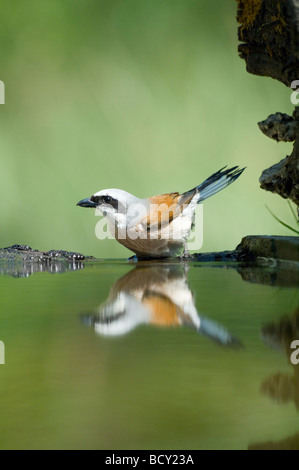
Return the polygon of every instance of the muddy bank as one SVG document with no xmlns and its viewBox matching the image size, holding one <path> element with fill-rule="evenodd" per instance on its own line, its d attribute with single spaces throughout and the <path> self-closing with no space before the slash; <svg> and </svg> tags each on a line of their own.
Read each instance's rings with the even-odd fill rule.
<svg viewBox="0 0 299 470">
<path fill-rule="evenodd" d="M 27 277 L 34 273 L 39 272 L 61 273 L 81 269 L 84 267 L 83 261 L 93 258 L 90 256 L 86 256 L 82 254 L 60 250 L 53 250 L 46 252 L 37 250 L 25 245 L 14 245 L 9 247 L 0 249 L 0 274 L 4 274 L 16 277 Z"/>
</svg>

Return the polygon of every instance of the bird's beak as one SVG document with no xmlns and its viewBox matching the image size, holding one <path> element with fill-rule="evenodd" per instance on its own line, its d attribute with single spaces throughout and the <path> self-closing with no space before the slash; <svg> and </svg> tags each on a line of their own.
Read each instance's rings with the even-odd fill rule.
<svg viewBox="0 0 299 470">
<path fill-rule="evenodd" d="M 98 205 L 94 202 L 90 200 L 92 199 L 88 198 L 87 199 L 81 200 L 81 201 L 77 203 L 77 206 L 88 208 L 96 208 L 97 206 Z"/>
</svg>

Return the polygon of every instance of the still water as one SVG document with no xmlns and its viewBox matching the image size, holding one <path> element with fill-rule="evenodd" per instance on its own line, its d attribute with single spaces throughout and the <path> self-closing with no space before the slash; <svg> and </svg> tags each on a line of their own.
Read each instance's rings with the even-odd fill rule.
<svg viewBox="0 0 299 470">
<path fill-rule="evenodd" d="M 298 278 L 289 271 L 282 268 L 262 268 L 227 265 L 148 263 L 131 264 L 125 261 L 98 261 L 50 268 L 52 272 L 35 272 L 28 267 L 2 266 L 0 280 L 0 338 L 5 346 L 5 365 L 0 365 L 0 449 L 241 449 L 270 447 L 299 448 L 299 365 L 292 365 L 290 343 L 299 337 L 299 311 Z"/>
</svg>

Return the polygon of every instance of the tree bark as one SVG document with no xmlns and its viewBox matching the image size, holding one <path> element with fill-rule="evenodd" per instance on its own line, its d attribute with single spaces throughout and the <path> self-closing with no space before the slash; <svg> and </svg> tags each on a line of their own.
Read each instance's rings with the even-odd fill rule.
<svg viewBox="0 0 299 470">
<path fill-rule="evenodd" d="M 294 81 L 299 80 L 299 0 L 237 0 L 238 6 L 237 19 L 240 25 L 238 29 L 238 38 L 241 42 L 238 48 L 240 57 L 245 60 L 247 72 L 257 75 L 271 77 L 290 87 L 290 97 L 294 87 L 298 89 L 299 83 L 295 86 Z M 284 198 L 289 198 L 299 207 L 299 109 L 296 107 L 292 118 L 280 113 L 270 116 L 266 121 L 259 123 L 261 130 L 270 137 L 280 141 L 295 141 L 292 154 L 263 172 L 260 178 L 261 188 L 278 194 Z"/>
</svg>

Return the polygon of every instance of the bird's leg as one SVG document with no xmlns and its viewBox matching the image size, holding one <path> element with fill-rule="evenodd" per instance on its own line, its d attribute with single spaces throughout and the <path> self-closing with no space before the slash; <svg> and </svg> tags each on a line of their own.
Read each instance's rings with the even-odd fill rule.
<svg viewBox="0 0 299 470">
<path fill-rule="evenodd" d="M 190 254 L 188 248 L 187 243 L 184 243 L 184 250 L 181 256 L 180 255 L 180 259 L 185 260 L 190 258 Z"/>
<path fill-rule="evenodd" d="M 188 273 L 189 269 L 189 265 L 187 261 L 190 259 L 190 254 L 188 248 L 187 243 L 184 243 L 184 250 L 180 258 L 183 262 L 183 266 L 185 278 L 187 278 Z"/>
</svg>

